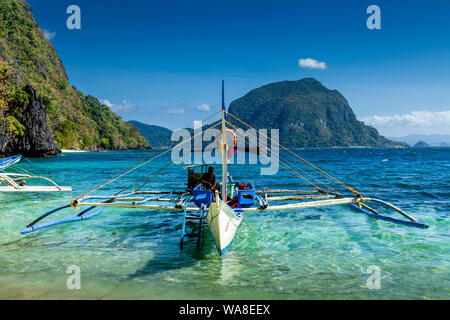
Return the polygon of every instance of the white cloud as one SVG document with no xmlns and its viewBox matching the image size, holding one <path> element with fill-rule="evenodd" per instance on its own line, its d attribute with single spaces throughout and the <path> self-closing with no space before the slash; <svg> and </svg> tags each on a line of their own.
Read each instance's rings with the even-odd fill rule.
<svg viewBox="0 0 450 320">
<path fill-rule="evenodd" d="M 396 114 L 392 116 L 382 116 L 376 115 L 363 118 L 361 120 L 365 123 L 379 129 L 382 134 L 394 136 L 398 136 L 412 134 L 450 134 L 450 110 L 444 111 L 414 111 L 410 113 L 400 115 Z"/>
<path fill-rule="evenodd" d="M 121 104 L 116 104 L 112 103 L 108 100 L 106 99 L 104 99 L 99 101 L 103 104 L 104 104 L 109 107 L 112 111 L 116 113 L 121 112 L 121 113 L 128 112 L 134 109 L 135 109 L 135 104 L 133 104 L 130 102 L 126 100 L 123 100 Z"/>
<path fill-rule="evenodd" d="M 106 99 L 99 101 L 103 104 L 107 105 L 109 107 L 113 106 L 113 105 L 109 100 Z"/>
<path fill-rule="evenodd" d="M 195 108 L 198 108 L 196 109 L 202 112 L 208 112 L 212 109 L 211 108 L 209 105 L 205 104 L 200 104 L 202 105 L 199 105 Z"/>
<path fill-rule="evenodd" d="M 45 38 L 50 41 L 51 40 L 54 38 L 55 38 L 56 34 L 56 32 L 50 32 L 49 30 L 45 29 L 43 30 L 44 36 Z"/>
<path fill-rule="evenodd" d="M 433 112 L 429 111 L 414 111 L 408 114 L 389 116 L 380 116 L 376 115 L 368 117 L 362 119 L 362 121 L 370 125 L 377 126 L 389 127 L 398 126 L 421 127 L 426 126 L 450 126 L 450 110 L 446 111 Z"/>
<path fill-rule="evenodd" d="M 166 108 L 164 112 L 168 114 L 176 114 L 178 115 L 183 114 L 185 113 L 185 109 L 182 107 L 168 107 L 170 108 Z"/>
<path fill-rule="evenodd" d="M 301 58 L 298 63 L 300 67 L 304 68 L 315 69 L 319 69 L 323 70 L 327 68 L 326 63 L 324 62 L 320 62 L 317 60 L 310 58 L 305 58 L 307 59 Z"/>
</svg>

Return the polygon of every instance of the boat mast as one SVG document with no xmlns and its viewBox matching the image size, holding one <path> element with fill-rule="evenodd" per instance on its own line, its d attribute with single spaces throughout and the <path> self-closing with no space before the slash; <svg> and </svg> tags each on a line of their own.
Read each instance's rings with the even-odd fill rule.
<svg viewBox="0 0 450 320">
<path fill-rule="evenodd" d="M 224 80 L 222 80 L 222 200 L 226 202 L 227 200 L 227 156 L 226 158 L 227 150 L 227 143 L 226 138 L 227 132 L 226 134 L 225 115 L 226 111 L 224 99 Z"/>
</svg>

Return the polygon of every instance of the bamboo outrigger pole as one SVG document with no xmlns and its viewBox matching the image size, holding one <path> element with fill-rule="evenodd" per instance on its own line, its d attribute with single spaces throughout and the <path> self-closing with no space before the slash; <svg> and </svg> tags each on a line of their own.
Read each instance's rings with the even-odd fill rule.
<svg viewBox="0 0 450 320">
<path fill-rule="evenodd" d="M 222 80 L 222 200 L 226 202 L 227 200 L 227 153 L 226 155 L 227 149 L 226 133 L 225 116 L 225 111 L 226 113 L 224 98 L 224 80 Z"/>
</svg>

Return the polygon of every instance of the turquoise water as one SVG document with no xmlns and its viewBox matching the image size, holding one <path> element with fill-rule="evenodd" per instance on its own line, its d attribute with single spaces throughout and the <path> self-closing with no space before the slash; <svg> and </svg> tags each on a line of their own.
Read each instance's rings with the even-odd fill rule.
<svg viewBox="0 0 450 320">
<path fill-rule="evenodd" d="M 197 249 L 196 238 L 186 238 L 183 251 L 179 246 L 181 227 L 181 213 L 109 208 L 91 220 L 57 226 L 27 235 L 20 235 L 19 230 L 47 210 L 64 204 L 143 156 L 144 152 L 119 152 L 64 154 L 54 158 L 24 160 L 16 166 L 51 178 L 61 185 L 71 185 L 74 192 L 55 194 L 0 194 L 0 299 L 97 299 L 107 294 L 107 299 L 449 299 L 450 244 L 449 240 L 450 178 L 450 148 L 402 149 L 343 149 L 296 150 L 300 154 L 368 196 L 380 198 L 394 203 L 419 220 L 430 225 L 428 230 L 411 228 L 384 221 L 373 220 L 344 206 L 273 212 L 256 212 L 246 214 L 230 251 L 220 260 L 209 235 L 205 238 L 203 250 Z M 258 166 L 235 165 L 230 168 L 236 180 L 250 180 L 260 187 L 304 189 L 303 183 L 287 172 L 282 170 L 277 176 L 260 177 Z M 147 189 L 162 190 L 183 189 L 187 175 L 180 165 L 169 168 L 163 181 L 153 181 Z M 98 194 L 110 194 L 124 186 L 149 175 L 169 161 L 169 157 L 162 157 L 154 163 L 101 190 Z M 66 288 L 67 267 L 78 265 L 81 271 L 81 290 L 70 290 Z M 380 290 L 367 289 L 367 268 L 374 265 L 380 268 Z M 65 215 L 77 214 L 71 208 Z M 188 225 L 188 231 L 193 231 L 193 225 Z"/>
</svg>

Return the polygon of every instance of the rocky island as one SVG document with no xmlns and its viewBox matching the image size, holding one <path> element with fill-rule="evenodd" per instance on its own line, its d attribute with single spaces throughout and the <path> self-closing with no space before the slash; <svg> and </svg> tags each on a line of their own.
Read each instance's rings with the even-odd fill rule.
<svg viewBox="0 0 450 320">
<path fill-rule="evenodd" d="M 85 95 L 70 84 L 63 65 L 57 53 L 34 19 L 30 6 L 23 0 L 1 0 L 0 6 L 0 154 L 6 155 L 20 153 L 30 156 L 45 156 L 57 154 L 60 149 L 81 149 L 90 150 L 113 149 L 138 149 L 147 147 L 147 142 L 135 127 L 125 122 L 95 97 Z"/>
</svg>

